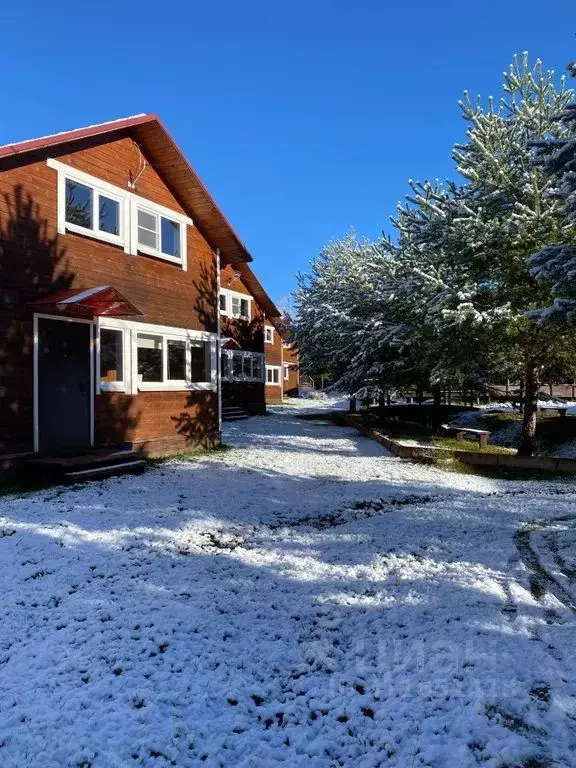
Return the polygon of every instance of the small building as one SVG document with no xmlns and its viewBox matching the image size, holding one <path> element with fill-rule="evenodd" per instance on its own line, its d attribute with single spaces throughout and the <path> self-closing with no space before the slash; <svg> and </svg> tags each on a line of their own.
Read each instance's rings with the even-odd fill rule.
<svg viewBox="0 0 576 768">
<path fill-rule="evenodd" d="M 269 367 L 269 350 L 278 348 L 277 342 L 274 338 L 275 325 L 280 317 L 280 313 L 248 265 L 244 263 L 224 267 L 221 271 L 219 305 L 221 329 L 221 350 L 222 410 L 225 418 L 265 413 L 271 385 L 276 390 L 273 380 L 270 385 L 271 371 L 281 368 L 275 364 L 275 357 Z M 281 393 L 276 399 L 281 399 Z"/>
</svg>

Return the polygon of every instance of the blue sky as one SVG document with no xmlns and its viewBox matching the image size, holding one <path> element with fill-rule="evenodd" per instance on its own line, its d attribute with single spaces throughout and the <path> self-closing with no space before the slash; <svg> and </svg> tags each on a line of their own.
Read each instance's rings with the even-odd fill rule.
<svg viewBox="0 0 576 768">
<path fill-rule="evenodd" d="M 275 301 L 287 296 L 295 285 L 295 272 L 304 270 L 325 242 L 354 228 L 359 234 L 377 237 L 406 190 L 406 179 L 443 177 L 451 174 L 450 148 L 464 133 L 457 105 L 463 89 L 486 96 L 499 93 L 501 74 L 515 52 L 527 51 L 561 74 L 570 58 L 576 58 L 576 9 L 568 1 L 489 0 L 467 5 L 454 1 L 327 0 L 174 2 L 161 4 L 120 0 L 86 4 L 64 0 L 49 4 L 32 0 L 0 8 L 1 45 L 0 50 L 4 106 L 0 128 L 0 144 L 143 112 L 159 114 L 254 256 L 254 268 Z"/>
</svg>

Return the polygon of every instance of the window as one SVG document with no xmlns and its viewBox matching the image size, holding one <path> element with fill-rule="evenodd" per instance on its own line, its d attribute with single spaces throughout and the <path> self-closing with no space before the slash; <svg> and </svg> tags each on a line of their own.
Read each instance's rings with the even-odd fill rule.
<svg viewBox="0 0 576 768">
<path fill-rule="evenodd" d="M 138 334 L 137 339 L 137 360 L 138 378 L 139 382 L 163 382 L 163 340 L 161 336 L 150 335 L 146 334 Z"/>
<path fill-rule="evenodd" d="M 288 380 L 289 378 L 289 365 L 285 364 L 284 365 L 284 380 Z"/>
<path fill-rule="evenodd" d="M 119 236 L 120 232 L 120 207 L 119 202 L 103 195 L 99 195 L 99 230 L 114 235 Z"/>
<path fill-rule="evenodd" d="M 203 342 L 197 342 L 195 341 L 190 343 L 191 361 L 191 382 L 207 382 L 210 378 L 209 372 L 207 369 L 208 353 L 209 349 L 207 344 Z"/>
<path fill-rule="evenodd" d="M 65 228 L 71 231 L 96 237 L 120 244 L 120 200 L 106 194 L 95 186 L 86 185 L 70 177 L 65 177 L 64 189 L 65 193 L 64 210 Z"/>
<path fill-rule="evenodd" d="M 232 374 L 234 379 L 242 379 L 243 373 L 243 356 L 242 352 L 235 351 L 232 358 L 233 362 L 232 367 Z"/>
<path fill-rule="evenodd" d="M 186 381 L 186 342 L 183 340 L 178 340 L 168 339 L 167 344 L 167 379 L 171 381 Z"/>
<path fill-rule="evenodd" d="M 100 383 L 100 391 L 123 391 L 134 395 L 141 391 L 212 390 L 217 387 L 217 377 L 215 353 L 217 338 L 215 334 L 174 327 L 161 326 L 114 318 L 101 318 L 97 347 L 99 351 L 96 368 Z"/>
<path fill-rule="evenodd" d="M 92 229 L 93 199 L 93 190 L 90 188 L 66 178 L 66 223 L 78 226 L 88 229 Z"/>
<path fill-rule="evenodd" d="M 256 380 L 262 381 L 263 377 L 263 361 L 261 355 L 254 355 L 252 360 L 253 364 L 252 376 Z"/>
<path fill-rule="evenodd" d="M 180 241 L 181 243 L 180 224 L 154 212 L 138 207 L 137 212 L 137 241 L 138 249 L 153 255 L 161 255 L 180 262 L 181 256 Z"/>
<path fill-rule="evenodd" d="M 124 381 L 124 356 L 123 352 L 124 344 L 124 336 L 123 331 L 103 328 L 100 331 L 100 376 L 101 388 L 105 390 L 111 390 L 123 387 Z"/>
<path fill-rule="evenodd" d="M 266 366 L 266 383 L 269 385 L 279 385 L 280 381 L 280 368 L 276 366 Z"/>
<path fill-rule="evenodd" d="M 193 221 L 181 213 L 144 199 L 133 193 L 90 175 L 70 166 L 50 158 L 46 164 L 58 172 L 58 234 L 73 232 L 122 246 L 125 252 L 135 255 L 139 252 L 175 263 L 186 269 L 186 225 Z"/>
<path fill-rule="evenodd" d="M 173 382 L 178 384 L 193 383 L 211 383 L 210 352 L 210 343 L 203 341 L 167 338 L 161 335 L 144 334 L 138 333 L 137 338 L 137 357 L 138 383 L 160 383 Z"/>
<path fill-rule="evenodd" d="M 251 316 L 251 310 L 250 305 L 253 297 L 228 289 L 222 289 L 220 294 L 219 305 L 221 314 L 237 319 L 250 320 Z"/>
<path fill-rule="evenodd" d="M 239 350 L 221 350 L 221 376 L 225 379 L 240 381 L 262 381 L 263 375 L 263 354 Z"/>
<path fill-rule="evenodd" d="M 271 344 L 274 342 L 274 331 L 273 327 L 269 326 L 265 326 L 264 328 L 265 336 L 265 342 Z"/>
<path fill-rule="evenodd" d="M 250 319 L 249 303 L 247 299 L 241 298 L 237 296 L 232 296 L 231 304 L 232 308 L 232 316 L 236 318 L 243 319 Z"/>
<path fill-rule="evenodd" d="M 228 379 L 230 375 L 230 359 L 228 353 L 224 350 L 221 354 L 221 378 Z"/>
</svg>

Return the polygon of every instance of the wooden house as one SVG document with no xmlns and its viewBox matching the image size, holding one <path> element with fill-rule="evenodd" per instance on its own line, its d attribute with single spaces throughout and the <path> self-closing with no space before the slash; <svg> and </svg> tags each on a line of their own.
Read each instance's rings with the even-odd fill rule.
<svg viewBox="0 0 576 768">
<path fill-rule="evenodd" d="M 153 115 L 141 115 L 0 148 L 0 454 L 52 453 L 92 446 L 120 446 L 137 448 L 154 455 L 216 445 L 220 439 L 219 408 L 219 336 L 218 285 L 221 268 L 229 275 L 246 268 L 250 255 L 159 119 Z M 261 372 L 254 358 L 244 357 L 241 366 L 256 380 Z M 234 281 L 228 288 L 244 293 Z M 246 348 L 262 356 L 262 349 Z"/>
<path fill-rule="evenodd" d="M 282 340 L 276 328 L 281 318 L 280 313 L 247 263 L 224 266 L 220 276 L 220 308 L 222 407 L 224 418 L 240 418 L 250 415 L 265 413 L 266 403 L 282 401 Z"/>
</svg>

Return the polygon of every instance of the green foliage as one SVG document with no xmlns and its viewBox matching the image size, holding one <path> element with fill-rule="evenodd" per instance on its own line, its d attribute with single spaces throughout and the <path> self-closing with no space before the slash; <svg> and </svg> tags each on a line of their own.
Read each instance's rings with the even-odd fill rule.
<svg viewBox="0 0 576 768">
<path fill-rule="evenodd" d="M 533 276 L 526 259 L 550 242 L 576 242 L 576 223 L 567 217 L 562 202 L 551 194 L 555 176 L 547 166 L 534 162 L 534 143 L 567 138 L 575 128 L 556 119 L 574 97 L 563 77 L 559 81 L 537 61 L 531 68 L 526 54 L 515 58 L 505 74 L 501 101 L 472 101 L 466 92 L 460 105 L 466 128 L 466 140 L 454 146 L 453 157 L 461 182 L 410 182 L 410 192 L 392 220 L 397 237 L 376 243 L 360 242 L 352 235 L 328 245 L 313 264 L 310 274 L 299 276 L 297 338 L 305 367 L 327 370 L 349 390 L 371 380 L 386 389 L 409 387 L 423 390 L 449 379 L 454 386 L 475 386 L 508 378 L 517 380 L 530 373 L 532 390 L 542 373 L 557 381 L 573 378 L 576 338 L 569 330 L 547 327 L 529 313 L 552 302 L 551 282 Z"/>
</svg>

